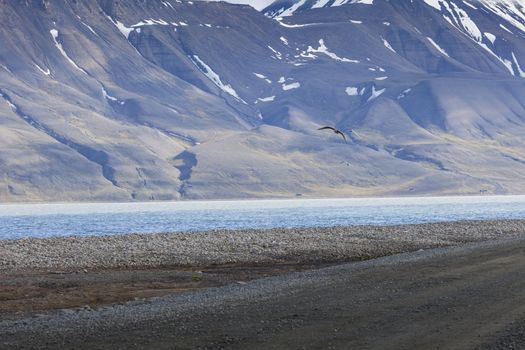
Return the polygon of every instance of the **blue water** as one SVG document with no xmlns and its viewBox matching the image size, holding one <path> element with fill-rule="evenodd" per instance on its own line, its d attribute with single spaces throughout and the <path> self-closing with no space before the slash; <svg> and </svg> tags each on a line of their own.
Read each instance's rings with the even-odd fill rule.
<svg viewBox="0 0 525 350">
<path fill-rule="evenodd" d="M 31 204 L 0 205 L 0 239 L 15 239 L 25 237 L 40 237 L 78 235 L 100 235 L 205 230 L 225 228 L 230 229 L 288 227 L 321 227 L 345 225 L 387 225 L 464 220 L 510 219 L 525 219 L 525 196 L 476 196 L 474 197 L 430 197 L 288 200 L 226 201 L 167 202 L 133 203 Z"/>
</svg>

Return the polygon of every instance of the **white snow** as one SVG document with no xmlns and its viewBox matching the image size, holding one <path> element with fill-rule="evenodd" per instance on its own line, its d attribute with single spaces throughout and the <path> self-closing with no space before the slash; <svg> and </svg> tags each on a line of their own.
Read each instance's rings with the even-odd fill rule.
<svg viewBox="0 0 525 350">
<path fill-rule="evenodd" d="M 268 97 L 262 98 L 258 98 L 257 102 L 258 101 L 263 102 L 271 102 L 275 100 L 275 96 L 270 96 Z"/>
<path fill-rule="evenodd" d="M 0 92 L 0 97 L 2 97 L 11 109 L 15 112 L 18 110 L 17 106 L 15 105 L 6 97 L 1 93 Z"/>
<path fill-rule="evenodd" d="M 174 9 L 173 5 L 169 2 L 167 1 L 162 1 L 162 4 L 166 7 L 171 7 L 169 8 Z"/>
<path fill-rule="evenodd" d="M 514 33 L 502 24 L 498 25 L 503 29 L 511 34 L 515 34 Z"/>
<path fill-rule="evenodd" d="M 295 11 L 306 3 L 306 0 L 300 0 L 293 5 L 279 14 L 279 17 L 284 17 L 293 15 Z"/>
<path fill-rule="evenodd" d="M 77 17 L 81 24 L 87 28 L 89 28 L 87 29 L 95 35 L 95 36 L 99 37 L 99 35 L 95 32 L 93 28 L 84 22 L 83 22 L 81 17 L 77 15 L 76 17 Z"/>
<path fill-rule="evenodd" d="M 396 51 L 394 49 L 387 40 L 382 37 L 381 36 L 381 40 L 382 40 L 385 47 L 386 47 L 393 52 L 396 53 Z"/>
<path fill-rule="evenodd" d="M 388 79 L 388 76 L 383 76 L 375 78 L 375 80 L 381 81 L 384 80 Z"/>
<path fill-rule="evenodd" d="M 50 32 L 55 43 L 55 45 L 59 51 L 66 59 L 66 60 L 78 70 L 87 75 L 87 72 L 83 69 L 78 66 L 75 61 L 72 60 L 68 55 L 63 48 L 62 44 L 58 41 L 59 32 L 55 29 L 51 29 Z"/>
<path fill-rule="evenodd" d="M 455 3 L 451 2 L 451 4 L 454 8 L 464 29 L 474 38 L 478 41 L 481 41 L 482 37 L 481 31 L 480 30 L 476 24 L 463 9 L 459 8 Z"/>
<path fill-rule="evenodd" d="M 386 90 L 385 88 L 378 90 L 375 89 L 375 86 L 372 87 L 372 92 L 370 97 L 368 98 L 367 102 L 369 102 L 374 99 L 378 97 L 383 94 Z"/>
<path fill-rule="evenodd" d="M 246 104 L 246 102 L 242 100 L 232 86 L 228 84 L 224 84 L 221 80 L 220 76 L 212 70 L 210 66 L 209 66 L 200 59 L 198 55 L 194 55 L 192 60 L 195 65 L 218 87 L 223 91 L 227 93 L 236 99 Z"/>
<path fill-rule="evenodd" d="M 281 26 L 288 28 L 300 28 L 305 27 L 319 25 L 323 23 L 315 23 L 297 24 L 290 24 L 284 23 L 280 17 L 277 17 L 276 20 Z"/>
<path fill-rule="evenodd" d="M 298 82 L 292 82 L 294 83 L 287 84 L 283 84 L 282 87 L 283 90 L 286 91 L 299 88 L 302 85 Z"/>
<path fill-rule="evenodd" d="M 352 1 L 346 0 L 335 0 L 333 4 L 330 6 L 340 6 L 348 3 L 353 4 L 360 4 L 373 5 L 373 0 L 350 0 Z"/>
<path fill-rule="evenodd" d="M 316 50 L 310 46 L 308 47 L 307 52 L 310 53 L 321 53 L 335 60 L 343 62 L 352 63 L 359 63 L 359 61 L 341 57 L 334 53 L 329 51 L 324 42 L 324 39 L 320 39 L 319 42 L 319 46 Z"/>
<path fill-rule="evenodd" d="M 512 57 L 515 65 L 517 69 L 516 75 L 518 75 L 523 78 L 525 78 L 525 72 L 522 70 L 520 65 L 513 51 L 512 53 Z"/>
<path fill-rule="evenodd" d="M 37 64 L 36 63 L 34 64 L 37 69 L 42 73 L 47 76 L 49 76 L 51 73 L 49 68 L 48 68 L 45 70 Z"/>
<path fill-rule="evenodd" d="M 413 89 L 409 88 L 405 90 L 400 94 L 398 95 L 397 99 L 401 99 L 406 97 L 411 91 Z"/>
<path fill-rule="evenodd" d="M 115 102 L 119 102 L 120 101 L 116 98 L 108 94 L 105 88 L 104 87 L 103 85 L 102 88 L 102 92 L 105 99 Z"/>
<path fill-rule="evenodd" d="M 109 16 L 107 16 L 110 21 L 116 26 L 123 36 L 124 35 L 128 40 L 130 33 L 135 29 L 127 27 L 122 23 L 116 20 L 115 20 Z"/>
<path fill-rule="evenodd" d="M 280 39 L 285 45 L 289 45 L 288 42 L 288 41 L 285 37 L 281 36 Z"/>
<path fill-rule="evenodd" d="M 9 73 L 12 74 L 11 70 L 6 66 L 2 64 L 0 64 L 0 67 Z"/>
<path fill-rule="evenodd" d="M 513 63 L 510 59 L 498 56 L 483 40 L 484 36 L 493 43 L 492 39 L 496 38 L 489 33 L 482 33 L 476 23 L 471 19 L 466 11 L 460 8 L 452 1 L 448 2 L 441 0 L 436 0 L 445 13 L 442 16 L 453 26 L 472 40 L 498 60 L 507 68 L 511 75 L 520 76 L 520 69 L 514 70 Z M 525 25 L 518 21 L 517 18 L 522 18 L 525 24 L 525 14 L 518 10 L 516 3 L 509 1 L 505 2 L 503 7 L 501 0 L 482 0 L 483 4 L 492 11 L 506 20 L 518 28 L 522 27 L 525 32 Z M 510 32 L 506 27 L 501 24 L 499 26 Z M 514 62 L 516 69 L 518 65 Z M 432 0 L 424 0 L 426 2 Z"/>
<path fill-rule="evenodd" d="M 360 95 L 357 87 L 347 87 L 345 90 L 346 94 L 350 96 L 355 96 Z"/>
<path fill-rule="evenodd" d="M 435 42 L 432 38 L 428 37 L 427 38 L 427 39 L 434 47 L 436 49 L 442 54 L 448 57 L 450 57 L 446 51 Z"/>
<path fill-rule="evenodd" d="M 307 51 L 302 51 L 299 56 L 295 56 L 298 57 L 300 57 L 312 59 L 316 59 L 318 57 L 312 53 L 308 53 Z"/>
<path fill-rule="evenodd" d="M 277 19 L 284 17 L 293 15 L 299 8 L 306 4 L 308 8 L 314 8 L 312 9 L 320 8 L 328 6 L 335 7 L 347 4 L 356 4 L 373 5 L 375 1 L 371 0 L 335 0 L 330 5 L 330 0 L 315 0 L 309 3 L 305 0 L 298 0 L 289 3 L 293 4 L 287 8 L 286 5 L 282 6 L 279 10 L 270 12 L 265 14 Z M 255 7 L 258 7 L 252 4 L 258 1 L 242 0 L 228 0 L 234 2 L 240 2 L 247 3 Z M 267 5 L 274 1 L 268 0 Z M 260 7 L 261 8 L 265 6 Z"/>
<path fill-rule="evenodd" d="M 275 58 L 281 60 L 282 60 L 282 53 L 276 50 L 272 47 L 269 45 L 267 46 L 275 55 L 274 59 Z"/>
<path fill-rule="evenodd" d="M 468 6 L 472 8 L 473 9 L 478 10 L 478 8 L 472 4 L 465 0 L 463 0 L 463 3 Z"/>
<path fill-rule="evenodd" d="M 327 5 L 327 3 L 331 0 L 317 0 L 312 6 L 312 8 L 321 8 Z"/>
<path fill-rule="evenodd" d="M 259 73 L 253 73 L 255 76 L 266 81 L 266 82 L 270 84 L 271 83 L 273 82 L 264 75 Z"/>
<path fill-rule="evenodd" d="M 523 32 L 525 32 L 525 9 L 522 1 L 505 1 L 504 5 L 502 5 L 502 1 L 490 0 L 483 0 L 484 5 L 507 22 L 509 23 Z M 502 25 L 499 25 L 504 29 L 512 33 L 509 29 Z"/>
<path fill-rule="evenodd" d="M 352 20 L 351 18 L 350 22 L 356 24 L 361 24 L 364 22 L 357 20 Z"/>
<path fill-rule="evenodd" d="M 486 32 L 485 31 L 484 35 L 493 45 L 495 42 L 497 37 L 494 34 Z"/>
<path fill-rule="evenodd" d="M 430 6 L 433 7 L 439 11 L 441 11 L 441 7 L 440 2 L 439 0 L 424 0 L 425 3 Z"/>
<path fill-rule="evenodd" d="M 281 76 L 278 81 L 278 83 L 285 83 L 286 79 L 284 76 Z"/>
<path fill-rule="evenodd" d="M 511 75 L 515 75 L 514 68 L 513 70 L 512 62 L 509 60 L 496 56 L 506 67 L 509 71 Z"/>
<path fill-rule="evenodd" d="M 131 26 L 132 31 L 134 27 L 135 28 L 136 28 L 144 26 L 150 26 L 161 25 L 166 26 L 170 24 L 161 19 L 145 19 Z M 178 26 L 178 24 L 176 23 L 172 23 L 173 25 Z"/>
</svg>

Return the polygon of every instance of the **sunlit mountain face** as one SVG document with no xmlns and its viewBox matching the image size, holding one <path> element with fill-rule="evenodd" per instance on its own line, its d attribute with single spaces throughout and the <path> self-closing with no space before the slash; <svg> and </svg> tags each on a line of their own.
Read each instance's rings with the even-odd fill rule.
<svg viewBox="0 0 525 350">
<path fill-rule="evenodd" d="M 0 7 L 0 201 L 137 200 L 169 200 L 176 199 L 458 194 L 525 193 L 525 5 L 515 1 L 381 0 L 278 0 L 258 13 L 252 6 L 200 1 L 34 0 L 3 0 Z"/>
</svg>

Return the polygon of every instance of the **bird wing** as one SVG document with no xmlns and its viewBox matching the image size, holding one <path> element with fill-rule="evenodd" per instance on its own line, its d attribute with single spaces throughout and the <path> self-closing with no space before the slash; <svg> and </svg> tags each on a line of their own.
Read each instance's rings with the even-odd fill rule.
<svg viewBox="0 0 525 350">
<path fill-rule="evenodd" d="M 323 126 L 325 127 L 318 128 L 318 130 L 331 130 L 336 131 L 336 129 L 332 127 L 328 126 Z"/>
<path fill-rule="evenodd" d="M 335 133 L 341 135 L 345 141 L 346 142 L 347 140 L 345 134 L 339 130 L 335 130 Z"/>
</svg>

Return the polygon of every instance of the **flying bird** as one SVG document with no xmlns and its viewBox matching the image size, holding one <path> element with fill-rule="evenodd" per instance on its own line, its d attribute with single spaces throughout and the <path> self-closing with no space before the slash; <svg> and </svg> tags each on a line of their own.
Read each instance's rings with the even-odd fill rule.
<svg viewBox="0 0 525 350">
<path fill-rule="evenodd" d="M 320 130 L 332 130 L 335 134 L 340 135 L 342 136 L 346 143 L 347 141 L 345 134 L 341 131 L 333 127 L 329 126 L 325 126 L 317 129 Z"/>
</svg>

